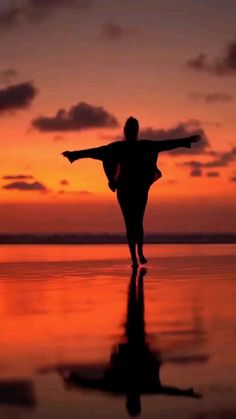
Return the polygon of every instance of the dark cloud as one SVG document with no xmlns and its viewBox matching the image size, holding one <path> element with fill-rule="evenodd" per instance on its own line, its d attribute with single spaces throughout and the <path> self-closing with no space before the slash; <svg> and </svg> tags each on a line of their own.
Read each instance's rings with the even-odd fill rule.
<svg viewBox="0 0 236 419">
<path fill-rule="evenodd" d="M 66 179 L 64 179 L 60 181 L 60 185 L 66 186 L 70 184 L 69 183 Z"/>
<path fill-rule="evenodd" d="M 208 56 L 204 53 L 200 53 L 198 56 L 193 59 L 187 61 L 187 66 L 197 71 L 202 72 L 213 74 L 217 76 L 221 76 L 236 75 L 236 42 L 235 40 L 228 43 L 222 56 L 216 59 L 212 62 L 209 62 Z"/>
<path fill-rule="evenodd" d="M 25 108 L 29 106 L 36 95 L 37 92 L 31 81 L 15 85 L 11 85 L 6 88 L 0 90 L 0 113 L 6 112 L 8 111 L 12 111 Z"/>
<path fill-rule="evenodd" d="M 102 26 L 101 33 L 102 37 L 103 37 L 110 40 L 118 40 L 123 38 L 125 33 L 125 30 L 119 25 L 112 23 L 107 23 Z"/>
<path fill-rule="evenodd" d="M 109 127 L 111 128 L 116 127 L 119 125 L 117 120 L 115 116 L 106 111 L 103 107 L 99 106 L 93 106 L 85 102 L 81 102 L 74 106 L 72 106 L 67 112 L 64 108 L 57 111 L 56 115 L 52 117 L 40 116 L 32 121 L 32 126 L 43 132 L 58 131 L 85 130 L 83 129 L 100 128 Z"/>
<path fill-rule="evenodd" d="M 18 23 L 22 15 L 24 15 L 25 9 L 26 8 L 18 4 L 19 5 L 12 3 L 8 2 L 10 3 L 4 7 L 1 8 L 0 17 L 0 28 L 9 28 L 13 27 L 16 23 Z"/>
<path fill-rule="evenodd" d="M 210 150 L 207 154 L 209 155 L 207 156 L 218 157 L 223 153 L 218 152 L 214 150 Z"/>
<path fill-rule="evenodd" d="M 22 181 L 16 181 L 3 186 L 2 188 L 5 189 L 10 190 L 29 191 L 37 191 L 46 192 L 47 190 L 46 186 L 43 184 L 39 182 L 34 182 L 30 183 Z"/>
<path fill-rule="evenodd" d="M 58 193 L 61 194 L 74 195 L 76 195 L 89 196 L 94 194 L 92 192 L 87 190 L 71 191 L 59 190 Z"/>
<path fill-rule="evenodd" d="M 236 147 L 233 147 L 230 151 L 224 152 L 220 152 L 216 153 L 216 157 L 212 160 L 210 161 L 204 162 L 193 160 L 182 163 L 181 162 L 181 166 L 187 166 L 191 168 L 192 170 L 197 169 L 209 168 L 226 167 L 230 164 L 236 160 Z"/>
<path fill-rule="evenodd" d="M 93 1 L 89 0 L 39 0 L 28 0 L 27 5 L 28 3 L 28 7 L 40 8 L 45 9 L 49 9 L 61 7 L 65 8 L 66 7 L 76 7 L 85 8 L 91 5 Z"/>
<path fill-rule="evenodd" d="M 60 10 L 64 13 L 66 9 L 74 8 L 75 9 L 86 9 L 90 7 L 92 3 L 92 0 L 36 0 L 28 0 L 27 9 L 25 12 L 25 18 L 31 22 L 44 20 L 49 16 Z"/>
<path fill-rule="evenodd" d="M 1 178 L 4 180 L 24 180 L 33 179 L 33 176 L 31 175 L 24 175 L 20 174 L 18 175 L 6 175 Z"/>
<path fill-rule="evenodd" d="M 203 174 L 201 169 L 197 168 L 193 169 L 190 173 L 190 176 L 195 177 L 201 177 Z"/>
<path fill-rule="evenodd" d="M 195 70 L 200 71 L 207 71 L 207 67 L 206 62 L 207 58 L 206 54 L 202 53 L 201 52 L 198 56 L 193 59 L 187 61 L 187 66 L 188 66 Z"/>
<path fill-rule="evenodd" d="M 11 1 L 9 0 L 4 7 L 1 8 L 0 15 L 0 28 L 6 29 L 14 27 L 18 24 L 28 22 L 32 23 L 35 22 L 39 22 L 45 19 L 52 14 L 61 10 L 64 12 L 67 9 L 71 8 L 82 9 L 86 9 L 91 6 L 93 0 L 24 0 L 26 1 L 19 0 Z"/>
<path fill-rule="evenodd" d="M 234 99 L 235 98 L 231 95 L 226 93 L 212 93 L 206 94 L 196 93 L 192 93 L 189 95 L 192 99 L 205 101 L 207 104 L 218 103 L 232 102 Z"/>
<path fill-rule="evenodd" d="M 203 162 L 198 161 L 194 160 L 190 160 L 192 161 L 188 161 L 183 163 L 178 164 L 181 166 L 187 166 L 193 169 L 193 170 L 195 169 L 199 169 L 203 167 L 205 167 Z"/>
<path fill-rule="evenodd" d="M 220 173 L 216 171 L 210 171 L 212 172 L 208 172 L 205 174 L 209 177 L 219 177 L 220 175 Z"/>
<path fill-rule="evenodd" d="M 61 135 L 55 135 L 53 138 L 54 141 L 61 141 L 65 140 L 65 137 Z"/>
<path fill-rule="evenodd" d="M 12 82 L 12 80 L 16 78 L 18 74 L 18 73 L 15 69 L 11 68 L 7 68 L 7 69 L 0 71 L 0 82 L 8 84 Z"/>
<path fill-rule="evenodd" d="M 179 148 L 175 150 L 168 152 L 173 155 L 194 154 L 204 154 L 209 146 L 209 142 L 205 132 L 201 125 L 200 121 L 196 120 L 190 120 L 185 122 L 181 122 L 175 126 L 171 128 L 167 129 L 162 129 L 148 128 L 140 130 L 140 138 L 146 139 L 157 140 L 162 140 L 182 138 L 197 134 L 201 135 L 202 139 L 198 143 L 194 143 L 191 148 L 192 149 L 187 149 L 187 151 L 183 148 Z"/>
<path fill-rule="evenodd" d="M 230 151 L 218 153 L 213 161 L 207 162 L 205 163 L 205 167 L 223 167 L 227 166 L 234 161 L 235 161 L 236 157 L 236 147 L 232 147 L 232 148 Z"/>
</svg>

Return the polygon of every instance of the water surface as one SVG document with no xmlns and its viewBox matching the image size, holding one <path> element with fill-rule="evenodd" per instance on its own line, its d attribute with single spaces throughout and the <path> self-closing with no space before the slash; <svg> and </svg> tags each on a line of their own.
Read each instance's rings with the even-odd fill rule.
<svg viewBox="0 0 236 419">
<path fill-rule="evenodd" d="M 236 245 L 147 245 L 147 251 L 150 261 L 146 275 L 140 281 L 132 279 L 127 250 L 125 245 L 31 246 L 8 246 L 0 247 L 0 417 L 35 418 L 128 418 L 127 399 L 137 405 L 137 397 L 121 391 L 118 395 L 104 387 L 104 376 L 112 375 L 112 386 L 118 388 L 124 378 L 129 384 L 129 391 L 141 374 L 150 392 L 155 380 L 160 382 L 155 389 L 156 393 L 162 388 L 162 394 L 144 394 L 140 398 L 140 417 L 145 418 L 215 419 L 236 417 L 236 328 L 235 324 L 236 312 Z M 183 390 L 193 388 L 194 393 L 202 398 L 171 394 L 163 394 L 169 388 Z M 69 385 L 67 379 L 71 372 L 82 378 L 77 385 Z M 147 372 L 151 361 L 155 367 L 152 379 Z M 145 366 L 145 371 L 137 364 L 139 359 Z M 114 383 L 119 377 L 119 384 Z"/>
</svg>

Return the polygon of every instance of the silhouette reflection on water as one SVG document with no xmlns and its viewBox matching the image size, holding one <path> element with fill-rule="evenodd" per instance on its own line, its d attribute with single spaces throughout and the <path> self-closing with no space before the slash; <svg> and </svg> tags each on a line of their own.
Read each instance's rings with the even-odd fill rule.
<svg viewBox="0 0 236 419">
<path fill-rule="evenodd" d="M 67 389 L 77 388 L 91 390 L 96 390 L 116 395 L 126 395 L 126 407 L 130 416 L 138 416 L 141 412 L 141 395 L 150 395 L 159 394 L 173 396 L 182 396 L 196 398 L 201 397 L 192 388 L 182 389 L 170 386 L 162 385 L 160 378 L 160 370 L 162 363 L 159 356 L 151 350 L 147 342 L 145 328 L 144 295 L 143 280 L 147 270 L 143 268 L 138 271 L 136 269 L 132 271 L 128 292 L 127 314 L 124 329 L 124 335 L 121 340 L 114 348 L 111 353 L 110 360 L 103 372 L 100 378 L 91 378 L 91 368 L 88 368 L 88 375 L 84 369 L 79 367 L 65 369 L 58 368 Z M 97 368 L 95 372 L 96 376 Z"/>
<path fill-rule="evenodd" d="M 12 405 L 13 406 L 32 408 L 36 407 L 37 403 L 35 392 L 34 383 L 30 380 L 18 380 L 20 379 L 12 380 L 0 380 L 0 404 Z"/>
</svg>

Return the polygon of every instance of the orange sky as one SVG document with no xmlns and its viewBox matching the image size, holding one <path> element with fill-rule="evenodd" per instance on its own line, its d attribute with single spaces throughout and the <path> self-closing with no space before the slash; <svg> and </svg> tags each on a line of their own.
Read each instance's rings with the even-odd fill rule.
<svg viewBox="0 0 236 419">
<path fill-rule="evenodd" d="M 71 165 L 59 155 L 63 151 L 102 145 L 122 135 L 122 127 L 127 117 L 132 115 L 138 118 L 142 129 L 169 130 L 183 123 L 186 128 L 189 120 L 196 120 L 208 139 L 210 145 L 202 154 L 160 155 L 159 165 L 164 177 L 152 187 L 147 222 L 147 231 L 236 231 L 234 213 L 236 209 L 235 188 L 236 171 L 233 149 L 236 145 L 235 101 L 236 53 L 233 47 L 236 39 L 234 16 L 236 5 L 231 1 L 194 1 L 181 0 L 175 6 L 172 1 L 136 0 L 135 5 L 130 1 L 109 2 L 105 0 L 89 2 L 58 2 L 57 6 L 30 6 L 26 0 L 16 17 L 13 12 L 15 6 L 6 0 L 0 8 L 1 56 L 0 81 L 0 119 L 1 127 L 0 182 L 1 189 L 0 230 L 4 232 L 89 231 L 123 231 L 123 225 L 114 196 L 108 189 L 100 162 L 85 160 Z M 88 129 L 72 129 L 65 132 L 58 129 L 46 132 L 32 127 L 32 120 L 41 116 L 52 118 L 61 107 L 67 112 L 82 101 L 93 107 L 101 107 L 118 120 L 120 126 Z M 6 100 L 9 86 L 16 86 L 29 81 L 37 90 L 27 107 L 14 102 L 16 98 L 11 99 L 11 108 Z M 193 160 L 200 162 L 213 162 L 222 157 L 225 164 L 202 168 L 200 176 L 190 176 L 191 168 L 182 164 Z M 21 190 L 35 182 L 44 185 L 45 191 L 31 190 Z M 19 175 L 32 176 L 31 179 L 4 179 L 5 175 L 15 177 Z M 21 182 L 20 186 L 4 189 L 15 182 Z M 203 59 L 198 60 L 201 53 L 205 54 Z M 229 153 L 231 157 L 227 158 L 223 153 Z M 66 186 L 60 183 L 66 179 Z"/>
</svg>

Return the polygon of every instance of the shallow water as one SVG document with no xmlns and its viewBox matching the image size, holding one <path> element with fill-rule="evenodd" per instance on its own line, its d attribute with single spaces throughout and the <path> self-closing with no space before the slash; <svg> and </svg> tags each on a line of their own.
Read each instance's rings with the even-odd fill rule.
<svg viewBox="0 0 236 419">
<path fill-rule="evenodd" d="M 127 248 L 123 245 L 58 246 L 1 246 L 0 267 L 0 418 L 36 418 L 119 418 L 128 417 L 127 398 L 142 418 L 227 419 L 236 417 L 236 322 L 236 245 L 148 245 L 146 250 L 150 260 L 146 275 L 131 279 Z M 72 373 L 84 378 L 76 385 L 71 385 L 66 378 Z M 192 388 L 197 398 L 176 391 Z M 104 385 L 104 377 L 112 377 Z"/>
</svg>

